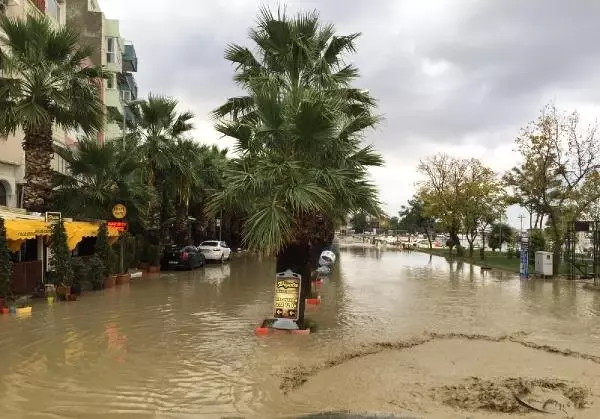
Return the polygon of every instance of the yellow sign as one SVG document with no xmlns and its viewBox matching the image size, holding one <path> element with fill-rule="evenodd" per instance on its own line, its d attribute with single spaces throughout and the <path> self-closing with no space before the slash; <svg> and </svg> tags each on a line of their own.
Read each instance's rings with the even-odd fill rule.
<svg viewBox="0 0 600 419">
<path fill-rule="evenodd" d="M 127 212 L 126 207 L 122 204 L 118 204 L 113 207 L 112 212 L 113 216 L 117 219 L 121 219 L 125 218 Z"/>
<path fill-rule="evenodd" d="M 277 274 L 275 293 L 274 312 L 274 317 L 277 318 L 298 319 L 299 312 L 299 304 L 301 284 L 301 276 L 288 270 L 285 272 Z"/>
</svg>

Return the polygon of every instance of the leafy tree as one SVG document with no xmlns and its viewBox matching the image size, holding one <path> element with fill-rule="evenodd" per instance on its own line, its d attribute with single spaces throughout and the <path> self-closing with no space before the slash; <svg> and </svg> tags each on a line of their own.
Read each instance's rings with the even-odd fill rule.
<svg viewBox="0 0 600 419">
<path fill-rule="evenodd" d="M 528 251 L 529 251 L 529 258 L 532 262 L 534 260 L 536 251 L 546 251 L 547 242 L 546 237 L 543 230 L 539 229 L 531 230 L 530 235 Z"/>
<path fill-rule="evenodd" d="M 24 206 L 27 210 L 43 212 L 49 207 L 52 191 L 52 175 L 51 162 L 53 154 L 53 141 L 52 134 L 54 124 L 66 129 L 80 128 L 87 133 L 101 129 L 104 122 L 104 108 L 100 98 L 98 87 L 93 82 L 100 74 L 96 69 L 82 65 L 83 60 L 91 54 L 91 50 L 80 46 L 79 35 L 73 28 L 66 26 L 55 28 L 47 18 L 30 15 L 27 19 L 12 19 L 0 14 L 0 57 L 5 77 L 0 78 L 0 135 L 15 132 L 18 127 L 24 130 L 25 171 Z"/>
<path fill-rule="evenodd" d="M 50 246 L 52 253 L 52 263 L 54 270 L 51 277 L 55 285 L 69 287 L 73 285 L 74 275 L 71 258 L 71 253 L 68 247 L 67 240 L 67 235 L 64 226 L 63 219 L 55 222 L 52 225 L 50 241 Z"/>
<path fill-rule="evenodd" d="M 13 298 L 11 278 L 12 274 L 12 263 L 6 237 L 6 229 L 4 219 L 0 216 L 0 297 L 4 297 L 7 301 Z"/>
<path fill-rule="evenodd" d="M 399 213 L 399 229 L 406 231 L 411 234 L 424 233 L 428 240 L 430 250 L 432 247 L 432 243 L 435 238 L 435 218 L 425 215 L 424 208 L 424 203 L 418 195 L 416 195 L 408 201 L 407 205 L 403 205 Z"/>
<path fill-rule="evenodd" d="M 358 212 L 354 214 L 350 220 L 350 224 L 357 234 L 358 233 L 364 233 L 364 232 L 368 226 L 367 219 L 367 214 L 364 212 Z"/>
<path fill-rule="evenodd" d="M 199 174 L 192 171 L 190 161 L 194 157 L 187 154 L 182 153 L 182 149 L 177 147 L 178 141 L 182 140 L 194 128 L 190 121 L 194 117 L 191 112 L 177 113 L 178 101 L 172 98 L 150 94 L 147 100 L 134 104 L 130 107 L 135 116 L 135 124 L 126 140 L 132 144 L 127 145 L 138 151 L 142 167 L 142 177 L 148 186 L 152 187 L 154 191 L 154 199 L 150 200 L 145 211 L 145 227 L 148 241 L 157 244 L 161 238 L 166 238 L 166 222 L 169 217 L 168 206 L 172 196 L 168 188 L 168 179 L 169 173 L 175 173 L 181 178 L 189 178 L 195 180 Z"/>
<path fill-rule="evenodd" d="M 389 223 L 389 227 L 394 233 L 395 234 L 397 233 L 400 227 L 400 222 L 398 217 L 394 216 L 390 218 Z"/>
<path fill-rule="evenodd" d="M 152 191 L 140 178 L 140 154 L 133 150 L 122 151 L 114 141 L 103 145 L 99 144 L 93 139 L 81 139 L 76 147 L 56 147 L 55 152 L 66 161 L 67 174 L 54 172 L 54 183 L 56 190 L 54 198 L 54 206 L 67 214 L 98 219 L 106 219 L 111 217 L 111 209 L 117 203 L 124 203 L 128 210 L 128 219 L 133 220 L 139 216 L 140 212 L 145 211 L 147 203 L 153 197 Z"/>
<path fill-rule="evenodd" d="M 101 223 L 99 228 L 95 246 L 95 253 L 102 262 L 103 272 L 103 277 L 105 278 L 117 272 L 117 256 L 109 243 L 107 223 Z"/>
<path fill-rule="evenodd" d="M 497 249 L 501 249 L 503 243 L 509 244 L 513 242 L 516 232 L 512 227 L 507 224 L 503 223 L 493 223 L 490 234 L 488 236 L 488 244 L 490 248 L 494 251 Z"/>
<path fill-rule="evenodd" d="M 595 124 L 588 129 L 581 129 L 579 115 L 575 112 L 568 114 L 558 110 L 552 105 L 548 105 L 542 111 L 538 119 L 525 128 L 516 141 L 519 150 L 523 159 L 523 166 L 530 168 L 528 176 L 521 179 L 524 188 L 533 189 L 541 199 L 539 203 L 542 212 L 548 216 L 547 224 L 551 238 L 554 256 L 554 272 L 558 272 L 558 266 L 569 222 L 581 216 L 590 204 L 600 199 L 600 143 L 597 137 L 597 128 Z"/>
<path fill-rule="evenodd" d="M 345 63 L 343 54 L 354 49 L 354 39 L 359 35 L 335 36 L 334 26 L 321 24 L 317 12 L 299 14 L 295 19 L 281 14 L 276 16 L 264 8 L 250 36 L 257 46 L 257 57 L 247 48 L 231 44 L 225 56 L 236 65 L 236 82 L 244 89 L 246 96 L 230 99 L 214 113 L 219 119 L 216 130 L 235 139 L 238 156 L 228 169 L 228 181 L 223 192 L 216 194 L 208 207 L 214 215 L 224 207 L 245 214 L 243 230 L 244 239 L 249 248 L 269 252 L 277 252 L 277 271 L 291 269 L 302 274 L 304 298 L 310 289 L 310 270 L 315 266 L 320 251 L 332 242 L 335 221 L 344 219 L 346 214 L 361 211 L 377 215 L 379 211 L 376 188 L 368 181 L 367 167 L 382 165 L 381 157 L 369 146 L 361 146 L 361 139 L 365 129 L 375 126 L 379 119 L 370 112 L 374 102 L 367 92 L 350 87 L 359 73 L 354 67 Z M 303 297 L 299 317 L 303 316 Z"/>
</svg>

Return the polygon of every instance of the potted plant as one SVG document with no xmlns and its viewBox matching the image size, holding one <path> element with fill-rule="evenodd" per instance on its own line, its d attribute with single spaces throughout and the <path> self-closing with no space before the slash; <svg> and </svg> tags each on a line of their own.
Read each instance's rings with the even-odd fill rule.
<svg viewBox="0 0 600 419">
<path fill-rule="evenodd" d="M 119 268 L 119 273 L 117 277 L 117 285 L 129 283 L 131 276 L 128 272 L 130 265 L 133 261 L 135 249 L 135 242 L 133 249 L 130 243 L 132 238 L 129 235 L 129 233 L 125 233 L 120 236 L 119 243 L 123 250 L 123 268 L 121 271 Z"/>
<path fill-rule="evenodd" d="M 12 262 L 10 256 L 10 251 L 7 244 L 6 235 L 6 229 L 4 223 L 4 219 L 0 216 L 0 297 L 2 300 L 0 303 L 0 314 L 8 314 L 8 306 L 14 299 L 12 289 L 12 284 L 11 280 L 12 274 Z"/>
<path fill-rule="evenodd" d="M 93 255 L 89 260 L 89 272 L 88 277 L 91 283 L 93 290 L 100 290 L 104 287 L 105 275 L 105 269 L 102 261 L 97 255 Z"/>
<path fill-rule="evenodd" d="M 149 262 L 150 258 L 149 257 L 149 247 L 145 241 L 141 238 L 139 238 L 136 243 L 136 257 L 139 262 L 138 266 L 140 270 L 146 271 L 150 265 Z"/>
<path fill-rule="evenodd" d="M 111 288 L 115 286 L 116 282 L 116 278 L 114 269 L 115 265 L 116 256 L 108 241 L 108 232 L 106 223 L 102 223 L 99 228 L 98 234 L 95 246 L 96 255 L 102 261 L 104 281 L 103 282 L 104 288 Z"/>
<path fill-rule="evenodd" d="M 84 261 L 81 257 L 73 257 L 71 260 L 74 276 L 72 291 L 72 295 L 80 296 L 82 292 L 82 284 L 88 281 L 88 276 L 89 272 L 88 267 Z"/>
<path fill-rule="evenodd" d="M 160 272 L 160 267 L 161 251 L 160 246 L 156 245 L 148 245 L 149 261 L 150 265 L 148 268 L 148 273 L 156 273 Z"/>
<path fill-rule="evenodd" d="M 73 268 L 71 264 L 71 255 L 67 243 L 67 236 L 62 219 L 52 224 L 51 240 L 50 247 L 52 251 L 52 263 L 54 271 L 51 276 L 56 286 L 56 293 L 59 298 L 66 300 L 71 299 L 71 288 L 73 284 Z"/>
</svg>

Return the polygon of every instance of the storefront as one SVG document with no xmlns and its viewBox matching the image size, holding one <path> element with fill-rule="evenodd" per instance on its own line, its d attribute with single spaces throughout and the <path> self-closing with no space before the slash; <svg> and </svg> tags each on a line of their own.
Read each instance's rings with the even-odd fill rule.
<svg viewBox="0 0 600 419">
<path fill-rule="evenodd" d="M 38 285 L 44 282 L 45 272 L 47 268 L 48 240 L 51 234 L 51 225 L 42 218 L 26 215 L 0 214 L 5 219 L 6 235 L 9 248 L 13 254 L 13 273 L 12 282 L 14 291 L 19 294 L 27 294 L 33 292 Z M 76 221 L 65 219 L 64 223 L 69 250 L 74 251 L 79 243 L 85 238 L 96 237 L 98 233 L 99 223 Z M 109 227 L 108 232 L 109 239 L 113 242 L 117 240 L 119 235 L 118 231 Z"/>
</svg>

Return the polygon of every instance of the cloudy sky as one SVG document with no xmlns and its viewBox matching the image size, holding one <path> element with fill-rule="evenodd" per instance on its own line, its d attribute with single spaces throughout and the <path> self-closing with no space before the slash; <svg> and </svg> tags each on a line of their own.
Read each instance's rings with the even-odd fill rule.
<svg viewBox="0 0 600 419">
<path fill-rule="evenodd" d="M 600 17 L 600 0 L 290 0 L 286 2 L 243 0 L 173 0 L 167 1 L 129 0 L 98 0 L 107 18 L 121 19 L 121 36 L 134 42 L 139 59 L 138 83 L 142 93 L 155 92 L 178 97 L 183 106 L 196 113 L 196 139 L 202 142 L 231 145 L 214 131 L 208 113 L 237 91 L 231 80 L 233 69 L 223 58 L 223 51 L 229 42 L 247 44 L 247 34 L 261 5 L 286 5 L 289 12 L 310 9 L 319 9 L 323 20 L 335 24 L 340 34 L 362 32 L 357 53 L 350 59 L 362 70 L 359 87 L 369 89 L 378 100 L 380 112 L 386 116 L 386 121 L 366 138 L 384 154 L 386 167 L 374 170 L 372 174 L 381 191 L 381 198 L 389 214 L 394 214 L 413 194 L 418 177 L 416 166 L 420 159 L 440 151 L 462 157 L 477 157 L 499 172 L 512 167 L 519 157 L 513 152 L 514 138 L 520 127 L 536 117 L 544 102 L 553 101 L 560 107 L 580 110 L 585 118 L 594 118 L 600 109 L 600 48 L 597 44 L 596 34 Z M 510 222 L 518 227 L 519 208 L 510 208 Z"/>
</svg>

